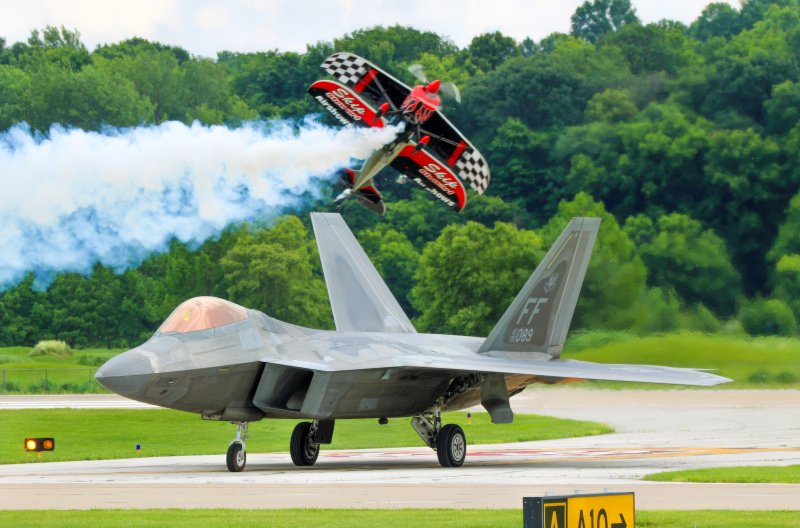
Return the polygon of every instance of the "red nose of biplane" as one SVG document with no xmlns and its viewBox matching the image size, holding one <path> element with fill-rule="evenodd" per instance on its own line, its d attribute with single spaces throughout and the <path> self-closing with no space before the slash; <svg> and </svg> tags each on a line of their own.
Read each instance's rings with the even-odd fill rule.
<svg viewBox="0 0 800 528">
<path fill-rule="evenodd" d="M 427 85 L 425 89 L 428 93 L 432 94 L 436 94 L 438 91 L 440 87 L 440 82 L 439 80 L 435 80 Z"/>
</svg>

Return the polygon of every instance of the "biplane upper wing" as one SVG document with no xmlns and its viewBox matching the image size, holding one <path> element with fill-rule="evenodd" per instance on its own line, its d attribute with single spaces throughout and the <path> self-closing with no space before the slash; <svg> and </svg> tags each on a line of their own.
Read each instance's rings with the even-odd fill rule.
<svg viewBox="0 0 800 528">
<path fill-rule="evenodd" d="M 465 181 L 479 194 L 483 194 L 490 182 L 490 172 L 488 164 L 480 153 L 469 141 L 438 109 L 422 126 L 422 133 L 432 136 L 428 146 L 449 168 Z"/>
<path fill-rule="evenodd" d="M 356 93 L 378 106 L 387 101 L 390 105 L 392 110 L 396 110 L 402 103 L 411 91 L 410 87 L 363 58 L 346 52 L 340 52 L 332 55 L 325 60 L 321 66 L 325 71 L 350 88 Z"/>
<path fill-rule="evenodd" d="M 460 212 L 466 204 L 466 190 L 461 182 L 446 165 L 432 156 L 424 150 L 414 153 L 414 146 L 408 145 L 392 160 L 391 166 L 425 189 L 450 207 L 456 212 Z"/>
</svg>

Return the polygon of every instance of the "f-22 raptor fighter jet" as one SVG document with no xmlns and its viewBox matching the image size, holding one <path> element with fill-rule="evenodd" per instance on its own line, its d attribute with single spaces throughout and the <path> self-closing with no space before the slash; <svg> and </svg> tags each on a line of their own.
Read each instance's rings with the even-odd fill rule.
<svg viewBox="0 0 800 528">
<path fill-rule="evenodd" d="M 467 456 L 464 430 L 455 424 L 442 425 L 441 413 L 483 404 L 495 423 L 504 424 L 514 421 L 509 399 L 532 383 L 555 383 L 575 378 L 710 386 L 732 380 L 704 372 L 678 368 L 592 363 L 560 358 L 600 223 L 596 218 L 573 218 L 486 339 L 482 338 L 417 333 L 340 215 L 313 213 L 312 220 L 334 316 L 336 331 L 313 330 L 289 324 L 221 299 L 203 296 L 182 303 L 145 344 L 112 358 L 99 369 L 95 377 L 105 387 L 123 396 L 163 407 L 200 414 L 206 420 L 228 421 L 237 426 L 237 435 L 228 447 L 227 464 L 230 471 L 242 471 L 246 462 L 245 444 L 249 422 L 265 419 L 306 419 L 295 427 L 290 440 L 291 460 L 298 466 L 314 465 L 321 445 L 330 444 L 336 419 L 373 418 L 384 424 L 388 418 L 411 417 L 411 425 L 427 445 L 436 451 L 442 467 L 460 467 Z"/>
</svg>

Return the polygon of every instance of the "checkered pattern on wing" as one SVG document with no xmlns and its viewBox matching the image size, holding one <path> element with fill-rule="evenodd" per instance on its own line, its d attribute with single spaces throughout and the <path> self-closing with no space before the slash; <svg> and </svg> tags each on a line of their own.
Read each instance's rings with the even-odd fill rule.
<svg viewBox="0 0 800 528">
<path fill-rule="evenodd" d="M 321 66 L 327 72 L 335 77 L 340 81 L 351 87 L 355 86 L 362 77 L 366 74 L 370 67 L 369 63 L 363 58 L 347 53 L 336 53 L 327 58 Z"/>
<path fill-rule="evenodd" d="M 471 187 L 479 194 L 483 194 L 490 182 L 490 171 L 487 163 L 477 151 L 465 151 L 454 164 L 458 175 L 468 182 Z"/>
</svg>

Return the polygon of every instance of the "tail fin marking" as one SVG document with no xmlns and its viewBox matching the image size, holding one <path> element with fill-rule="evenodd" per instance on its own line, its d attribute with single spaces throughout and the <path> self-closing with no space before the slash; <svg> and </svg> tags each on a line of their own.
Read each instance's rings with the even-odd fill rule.
<svg viewBox="0 0 800 528">
<path fill-rule="evenodd" d="M 559 358 L 569 328 L 596 237 L 600 222 L 598 218 L 573 218 L 544 258 L 488 337 L 479 351 L 480 354 L 521 359 L 544 353 Z"/>
</svg>

